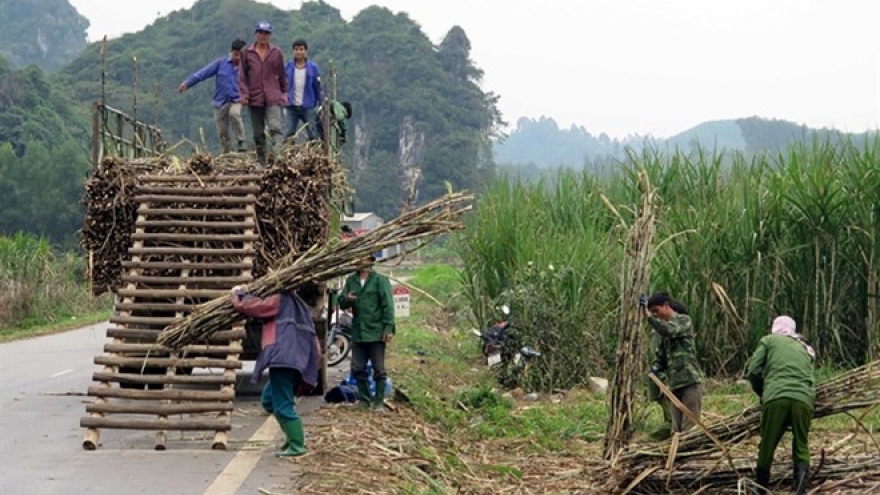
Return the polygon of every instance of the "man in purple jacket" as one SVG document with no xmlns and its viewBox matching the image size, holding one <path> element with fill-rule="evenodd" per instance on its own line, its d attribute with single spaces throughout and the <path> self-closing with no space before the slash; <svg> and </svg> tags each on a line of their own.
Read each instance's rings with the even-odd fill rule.
<svg viewBox="0 0 880 495">
<path fill-rule="evenodd" d="M 211 77 L 215 77 L 215 90 L 213 98 L 214 116 L 221 144 L 222 152 L 226 153 L 232 150 L 229 137 L 229 131 L 230 125 L 238 147 L 238 152 L 246 151 L 244 144 L 244 128 L 241 113 L 239 86 L 239 72 L 241 49 L 247 45 L 242 39 L 237 39 L 232 42 L 230 54 L 226 57 L 220 57 L 187 78 L 178 88 L 181 93 L 203 81 Z"/>
<path fill-rule="evenodd" d="M 239 87 L 242 104 L 247 105 L 249 109 L 257 154 L 261 164 L 265 166 L 267 162 L 266 139 L 265 130 L 267 126 L 273 143 L 273 150 L 276 156 L 280 153 L 283 137 L 283 126 L 282 107 L 287 106 L 288 81 L 286 76 L 283 51 L 278 47 L 270 43 L 272 35 L 272 26 L 269 22 L 261 21 L 256 24 L 255 35 L 256 40 L 254 44 L 246 47 L 242 52 L 242 67 L 240 72 Z"/>
<path fill-rule="evenodd" d="M 286 292 L 265 297 L 260 297 L 249 294 L 246 286 L 237 286 L 232 289 L 231 301 L 234 308 L 242 314 L 264 321 L 261 336 L 261 351 L 255 363 L 251 381 L 256 384 L 265 370 L 269 369 L 269 380 L 266 386 L 269 395 L 264 391 L 264 408 L 268 403 L 286 438 L 284 450 L 275 454 L 280 457 L 300 456 L 306 453 L 303 423 L 296 410 L 295 403 L 297 393 L 314 388 L 318 381 L 318 364 L 321 358 L 321 351 L 309 308 L 305 301 L 295 292 Z"/>
<path fill-rule="evenodd" d="M 289 84 L 287 113 L 287 138 L 295 134 L 300 122 L 306 125 L 308 140 L 318 140 L 316 114 L 316 108 L 321 104 L 322 94 L 319 68 L 316 64 L 308 59 L 308 43 L 303 39 L 298 39 L 292 43 L 293 59 L 286 64 L 286 76 Z"/>
</svg>

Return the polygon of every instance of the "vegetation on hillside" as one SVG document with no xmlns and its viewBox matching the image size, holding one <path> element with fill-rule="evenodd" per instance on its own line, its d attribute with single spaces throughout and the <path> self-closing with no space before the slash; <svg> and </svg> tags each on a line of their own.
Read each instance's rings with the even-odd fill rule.
<svg viewBox="0 0 880 495">
<path fill-rule="evenodd" d="M 180 10 L 160 19 L 142 31 L 107 42 L 107 81 L 105 95 L 109 104 L 162 126 L 166 139 L 173 143 L 184 137 L 199 143 L 201 128 L 210 148 L 216 149 L 216 133 L 213 122 L 209 83 L 180 95 L 175 90 L 184 78 L 215 58 L 226 55 L 232 38 L 253 39 L 253 21 L 268 18 L 274 25 L 274 43 L 281 47 L 289 59 L 292 40 L 302 37 L 309 41 L 309 55 L 323 70 L 325 87 L 329 87 L 329 69 L 338 70 L 338 99 L 353 101 L 354 110 L 345 158 L 357 193 L 358 210 L 374 211 L 387 218 L 397 215 L 409 194 L 407 177 L 418 177 L 419 200 L 431 199 L 445 191 L 447 181 L 456 189 L 478 190 L 492 175 L 490 139 L 500 119 L 495 105 L 496 97 L 478 87 L 482 73 L 470 60 L 470 43 L 464 31 L 455 25 L 436 46 L 410 17 L 375 6 L 364 9 L 347 23 L 336 9 L 323 1 L 305 2 L 299 10 L 286 11 L 251 0 L 200 0 L 190 10 Z M 61 77 L 78 101 L 101 99 L 100 46 L 94 43 L 73 63 L 64 68 Z"/>
<path fill-rule="evenodd" d="M 21 231 L 43 236 L 55 243 L 69 247 L 75 244 L 74 234 L 81 223 L 82 209 L 79 203 L 86 174 L 89 168 L 87 128 L 83 110 L 75 107 L 61 89 L 35 66 L 20 70 L 8 70 L 0 58 L 0 212 L 0 233 L 13 234 Z"/>
<path fill-rule="evenodd" d="M 0 52 L 15 68 L 23 68 L 33 64 L 44 70 L 53 71 L 68 63 L 81 53 L 86 45 L 86 31 L 90 22 L 78 12 L 67 0 L 6 0 L 0 2 L 0 24 L 3 28 L 0 32 Z"/>
</svg>

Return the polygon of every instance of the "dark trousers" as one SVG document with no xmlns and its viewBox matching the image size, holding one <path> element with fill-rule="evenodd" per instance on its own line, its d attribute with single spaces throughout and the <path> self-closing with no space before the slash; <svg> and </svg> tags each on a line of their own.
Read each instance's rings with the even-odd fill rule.
<svg viewBox="0 0 880 495">
<path fill-rule="evenodd" d="M 372 363 L 373 373 L 373 377 L 376 382 L 384 381 L 387 376 L 385 366 L 385 355 L 386 343 L 382 341 L 373 342 L 353 343 L 351 354 L 351 374 L 356 380 L 365 382 L 369 380 L 366 370 L 366 365 L 368 360 Z"/>
<path fill-rule="evenodd" d="M 266 128 L 268 128 L 271 140 L 272 151 L 277 155 L 280 151 L 280 147 L 283 136 L 283 125 L 281 107 L 277 106 L 259 107 L 253 106 L 249 106 L 249 112 L 251 120 L 253 136 L 257 155 L 260 161 L 265 164 L 267 153 L 267 143 Z"/>
<path fill-rule="evenodd" d="M 768 402 L 762 405 L 761 425 L 760 424 L 761 437 L 756 468 L 770 470 L 772 465 L 774 453 L 786 429 L 790 426 L 792 430 L 792 454 L 793 462 L 809 465 L 810 459 L 809 443 L 808 438 L 814 409 L 810 405 L 792 399 L 782 398 Z"/>
<path fill-rule="evenodd" d="M 299 372 L 291 368 L 269 368 L 269 379 L 264 388 L 261 398 L 261 405 L 266 411 L 274 414 L 279 420 L 288 421 L 292 421 L 299 418 L 295 405 L 295 392 L 298 388 L 300 375 Z"/>
<path fill-rule="evenodd" d="M 704 393 L 704 389 L 702 384 L 696 384 L 679 388 L 672 391 L 676 398 L 693 413 L 696 418 L 699 418 L 701 413 L 701 404 Z M 671 415 L 672 427 L 672 432 L 684 432 L 689 430 L 694 424 L 677 408 L 671 404 L 667 404 Z"/>
</svg>

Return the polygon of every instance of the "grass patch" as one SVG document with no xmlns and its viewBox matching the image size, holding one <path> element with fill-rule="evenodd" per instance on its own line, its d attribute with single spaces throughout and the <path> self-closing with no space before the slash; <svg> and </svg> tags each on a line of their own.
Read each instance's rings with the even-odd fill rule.
<svg viewBox="0 0 880 495">
<path fill-rule="evenodd" d="M 111 309 L 92 312 L 76 316 L 70 316 L 54 321 L 50 322 L 31 320 L 25 322 L 22 326 L 10 327 L 0 329 L 0 342 L 7 342 L 15 340 L 52 334 L 61 332 L 106 321 L 110 317 Z"/>
</svg>

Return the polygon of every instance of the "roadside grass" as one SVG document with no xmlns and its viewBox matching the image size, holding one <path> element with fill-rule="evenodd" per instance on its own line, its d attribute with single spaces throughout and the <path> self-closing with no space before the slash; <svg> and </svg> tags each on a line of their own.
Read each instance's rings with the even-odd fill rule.
<svg viewBox="0 0 880 495">
<path fill-rule="evenodd" d="M 42 319 L 28 319 L 23 321 L 21 325 L 0 328 L 0 343 L 58 333 L 65 331 L 106 321 L 109 317 L 111 313 L 111 309 L 102 309 L 104 310 L 95 311 L 77 315 L 69 315 L 49 321 Z"/>
</svg>

